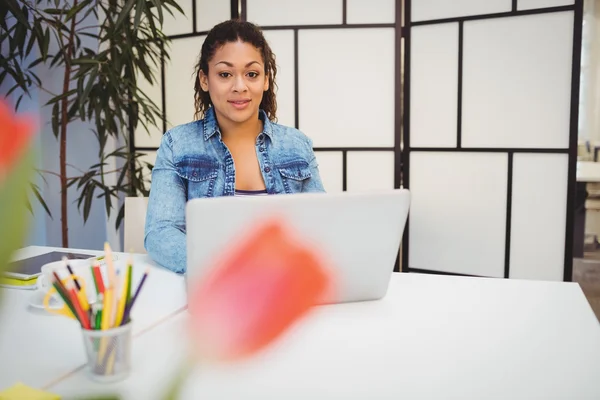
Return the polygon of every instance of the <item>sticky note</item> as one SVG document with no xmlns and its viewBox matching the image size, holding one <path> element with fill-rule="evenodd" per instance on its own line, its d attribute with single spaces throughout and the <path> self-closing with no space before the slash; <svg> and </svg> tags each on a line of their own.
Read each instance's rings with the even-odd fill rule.
<svg viewBox="0 0 600 400">
<path fill-rule="evenodd" d="M 0 393 L 0 400 L 59 400 L 62 398 L 58 395 L 29 387 L 19 382 L 12 386 L 13 387 L 8 388 Z"/>
</svg>

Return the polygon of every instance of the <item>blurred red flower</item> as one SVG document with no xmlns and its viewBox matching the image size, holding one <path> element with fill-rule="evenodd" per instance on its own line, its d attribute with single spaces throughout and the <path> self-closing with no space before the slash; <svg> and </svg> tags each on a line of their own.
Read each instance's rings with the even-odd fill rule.
<svg viewBox="0 0 600 400">
<path fill-rule="evenodd" d="M 321 260 L 314 251 L 300 243 L 297 237 L 279 220 L 274 219 L 265 222 L 241 244 L 234 245 L 223 260 L 192 288 L 188 308 L 190 313 L 192 340 L 199 358 L 206 360 L 229 361 L 249 356 L 269 345 L 309 311 L 331 287 L 332 278 Z"/>
</svg>

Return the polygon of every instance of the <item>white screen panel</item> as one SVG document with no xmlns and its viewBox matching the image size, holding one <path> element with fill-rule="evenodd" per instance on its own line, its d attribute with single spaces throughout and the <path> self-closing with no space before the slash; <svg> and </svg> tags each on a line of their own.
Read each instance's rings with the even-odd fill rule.
<svg viewBox="0 0 600 400">
<path fill-rule="evenodd" d="M 411 147 L 455 147 L 457 142 L 458 62 L 458 23 L 411 27 L 411 56 L 410 135 Z"/>
<path fill-rule="evenodd" d="M 510 278 L 548 280 L 563 281 L 566 223 L 565 213 L 567 200 L 568 166 L 568 154 L 514 154 L 513 166 L 510 265 Z"/>
<path fill-rule="evenodd" d="M 537 9 L 550 7 L 571 5 L 574 4 L 574 0 L 518 0 L 517 5 L 517 9 L 520 10 Z"/>
<path fill-rule="evenodd" d="M 393 28 L 382 28 L 374 29 L 360 28 L 362 29 L 318 30 L 299 31 L 299 121 L 300 129 L 313 138 L 315 147 L 382 147 L 394 145 L 394 53 L 395 33 Z"/>
<path fill-rule="evenodd" d="M 573 17 L 573 12 L 565 12 L 465 22 L 464 33 L 462 147 L 531 148 L 568 148 L 569 142 Z"/>
<path fill-rule="evenodd" d="M 342 0 L 247 0 L 247 17 L 248 21 L 264 26 L 302 25 L 341 24 L 343 19 L 342 12 Z"/>
<path fill-rule="evenodd" d="M 384 152 L 379 151 L 375 152 L 348 152 L 347 157 L 347 191 L 364 191 L 385 190 L 394 188 L 394 152 Z"/>
<path fill-rule="evenodd" d="M 411 3 L 411 22 L 449 18 L 475 15 L 489 14 L 512 11 L 512 1 L 510 0 L 412 0 Z"/>
<path fill-rule="evenodd" d="M 378 0 L 375 6 L 372 0 L 347 0 L 347 23 L 352 24 L 383 23 L 395 23 L 395 0 Z"/>
<path fill-rule="evenodd" d="M 183 15 L 178 11 L 172 8 L 173 16 L 167 11 L 163 12 L 164 21 L 163 22 L 163 32 L 168 36 L 190 33 L 193 32 L 193 19 L 192 0 L 184 0 L 176 2 L 182 9 L 184 13 Z"/>
<path fill-rule="evenodd" d="M 196 2 L 197 15 L 196 18 L 196 28 L 198 32 L 209 31 L 215 25 L 219 23 L 231 19 L 231 0 L 191 0 Z"/>
<path fill-rule="evenodd" d="M 504 273 L 508 154 L 498 153 L 451 153 L 411 152 L 410 167 L 410 189 L 411 193 L 409 266 L 413 268 L 494 277 L 502 277 Z"/>
<path fill-rule="evenodd" d="M 159 115 L 156 120 L 157 127 L 148 123 L 147 124 L 147 131 L 140 121 L 134 132 L 135 144 L 138 147 L 158 147 L 162 138 L 163 131 L 162 117 Z M 144 78 L 143 74 L 138 73 L 137 80 L 139 89 L 156 104 L 161 112 L 162 114 L 162 98 L 160 65 L 150 65 L 155 77 L 156 81 L 154 85 L 152 85 Z"/>
<path fill-rule="evenodd" d="M 199 55 L 205 36 L 173 40 L 170 45 L 170 61 L 165 63 L 166 110 L 167 126 L 167 130 L 175 126 L 193 121 L 194 117 L 194 67 Z"/>
<path fill-rule="evenodd" d="M 343 191 L 343 158 L 341 152 L 325 151 L 317 151 L 315 153 L 319 166 L 319 171 L 322 182 L 326 192 L 330 193 Z"/>
<path fill-rule="evenodd" d="M 265 31 L 264 34 L 272 50 L 276 57 L 277 70 L 276 83 L 277 112 L 278 122 L 281 124 L 294 127 L 295 123 L 295 113 L 294 62 L 294 40 L 293 31 L 289 30 L 277 30 L 275 31 Z"/>
</svg>

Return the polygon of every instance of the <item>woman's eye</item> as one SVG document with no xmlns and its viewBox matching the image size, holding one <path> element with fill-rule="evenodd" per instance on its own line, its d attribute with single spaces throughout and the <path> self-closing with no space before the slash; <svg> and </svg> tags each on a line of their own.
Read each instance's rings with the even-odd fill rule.
<svg viewBox="0 0 600 400">
<path fill-rule="evenodd" d="M 258 77 L 258 73 L 256 72 L 249 72 L 248 75 L 250 78 L 254 78 Z"/>
<path fill-rule="evenodd" d="M 231 74 L 227 72 L 222 72 L 218 74 L 220 75 L 219 76 L 223 78 L 227 78 L 227 77 L 231 76 Z"/>
</svg>

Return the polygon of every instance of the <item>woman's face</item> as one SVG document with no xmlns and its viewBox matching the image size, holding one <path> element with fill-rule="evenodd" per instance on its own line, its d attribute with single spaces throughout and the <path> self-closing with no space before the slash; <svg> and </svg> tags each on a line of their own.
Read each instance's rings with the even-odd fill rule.
<svg viewBox="0 0 600 400">
<path fill-rule="evenodd" d="M 256 119 L 264 91 L 268 90 L 269 86 L 268 78 L 265 74 L 264 62 L 258 49 L 252 45 L 238 40 L 234 42 L 230 42 L 217 49 L 213 57 L 208 61 L 208 76 L 201 70 L 199 76 L 202 90 L 207 91 L 209 94 L 218 119 L 221 124 L 229 122 L 235 124 L 243 123 L 251 119 Z"/>
</svg>

